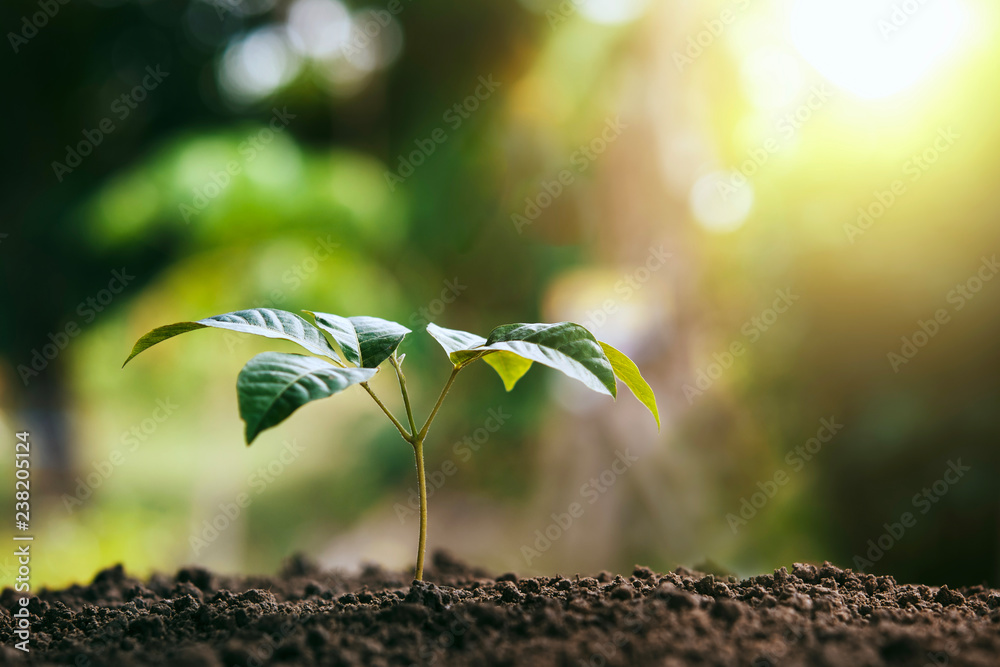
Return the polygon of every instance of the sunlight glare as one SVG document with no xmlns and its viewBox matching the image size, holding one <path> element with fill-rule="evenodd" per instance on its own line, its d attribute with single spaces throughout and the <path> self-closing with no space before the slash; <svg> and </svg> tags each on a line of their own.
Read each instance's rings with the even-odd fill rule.
<svg viewBox="0 0 1000 667">
<path fill-rule="evenodd" d="M 754 200 L 753 186 L 744 179 L 740 179 L 735 172 L 717 171 L 703 176 L 693 185 L 689 197 L 689 205 L 694 218 L 704 228 L 715 233 L 724 233 L 738 229 L 743 225 L 753 206 Z"/>
<path fill-rule="evenodd" d="M 791 36 L 796 47 L 805 59 L 834 84 L 866 99 L 884 98 L 911 87 L 932 72 L 954 49 L 968 24 L 965 10 L 958 0 L 841 0 L 835 3 L 824 0 L 796 0 L 791 13 Z"/>
<path fill-rule="evenodd" d="M 283 27 L 266 26 L 246 35 L 235 38 L 225 52 L 219 66 L 218 76 L 222 89 L 231 100 L 242 103 L 251 103 L 269 95 L 294 78 L 301 66 L 300 57 L 293 51 L 287 31 Z"/>
<path fill-rule="evenodd" d="M 581 13 L 588 19 L 597 23 L 612 25 L 628 22 L 638 18 L 645 10 L 649 0 L 586 0 L 577 4 Z"/>
</svg>

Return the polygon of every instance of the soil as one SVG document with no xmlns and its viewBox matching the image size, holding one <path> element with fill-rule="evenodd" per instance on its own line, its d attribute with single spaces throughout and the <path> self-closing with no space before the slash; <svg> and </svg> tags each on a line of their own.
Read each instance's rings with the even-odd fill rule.
<svg viewBox="0 0 1000 667">
<path fill-rule="evenodd" d="M 196 567 L 142 581 L 128 576 L 120 565 L 101 572 L 90 585 L 43 592 L 31 600 L 31 654 L 15 651 L 11 613 L 19 602 L 10 588 L 0 594 L 0 662 L 15 664 L 98 666 L 179 665 L 198 667 L 281 665 L 602 665 L 848 666 L 905 665 L 994 666 L 1000 664 L 1000 591 L 977 587 L 963 589 L 897 584 L 892 577 L 855 573 L 832 566 L 800 565 L 744 580 L 679 569 L 662 575 L 640 566 L 628 575 L 519 578 L 509 573 L 495 578 L 438 553 L 421 583 L 404 574 L 370 567 L 355 575 L 321 571 L 301 557 L 291 560 L 279 577 L 226 578 Z"/>
</svg>

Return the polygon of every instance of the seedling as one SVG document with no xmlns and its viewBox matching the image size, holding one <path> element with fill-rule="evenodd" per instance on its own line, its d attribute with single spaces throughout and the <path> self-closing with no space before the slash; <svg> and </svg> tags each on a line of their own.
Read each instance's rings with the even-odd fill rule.
<svg viewBox="0 0 1000 667">
<path fill-rule="evenodd" d="M 316 357 L 267 351 L 252 358 L 237 376 L 238 411 L 245 424 L 245 440 L 249 446 L 261 432 L 279 424 L 305 403 L 329 397 L 357 383 L 369 394 L 414 452 L 418 481 L 420 520 L 415 579 L 422 579 L 427 527 L 427 504 L 423 446 L 432 423 L 460 371 L 481 359 L 497 372 L 509 392 L 535 362 L 560 371 L 597 392 L 616 397 L 619 378 L 649 410 L 660 426 L 654 393 L 629 357 L 598 339 L 581 325 L 566 322 L 553 324 L 510 324 L 497 327 L 486 337 L 429 324 L 426 331 L 444 348 L 453 368 L 425 423 L 417 428 L 402 366 L 405 355 L 397 355 L 397 349 L 410 330 L 397 323 L 373 317 L 349 317 L 306 311 L 316 325 L 289 311 L 261 308 L 224 314 L 196 321 L 182 322 L 153 329 L 136 342 L 125 364 L 149 347 L 177 335 L 202 328 L 215 328 L 296 342 Z M 408 425 L 397 419 L 368 383 L 386 360 L 396 374 Z"/>
</svg>

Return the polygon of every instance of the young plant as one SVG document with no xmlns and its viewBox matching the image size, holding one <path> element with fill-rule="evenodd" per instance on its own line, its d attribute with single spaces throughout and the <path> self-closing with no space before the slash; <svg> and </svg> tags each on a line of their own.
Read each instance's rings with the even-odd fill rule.
<svg viewBox="0 0 1000 667">
<path fill-rule="evenodd" d="M 125 363 L 152 346 L 180 334 L 210 327 L 294 342 L 315 356 L 268 352 L 253 357 L 240 372 L 237 381 L 238 404 L 248 446 L 263 431 L 280 423 L 304 404 L 330 396 L 358 383 L 372 398 L 414 452 L 418 481 L 420 520 L 415 579 L 422 579 L 427 527 L 427 504 L 423 445 L 433 421 L 460 371 L 481 359 L 497 372 L 509 392 L 535 362 L 558 370 L 595 391 L 616 397 L 618 377 L 652 413 L 659 428 L 660 422 L 654 394 L 634 363 L 625 354 L 595 338 L 585 327 L 567 322 L 552 324 L 510 324 L 497 327 L 486 337 L 429 324 L 425 330 L 444 348 L 453 369 L 427 419 L 418 429 L 413 413 L 398 348 L 410 330 L 397 323 L 373 317 L 349 317 L 306 311 L 316 325 L 291 312 L 267 308 L 256 308 L 160 327 L 139 338 Z M 407 424 L 401 423 L 368 384 L 386 360 L 397 377 Z"/>
</svg>

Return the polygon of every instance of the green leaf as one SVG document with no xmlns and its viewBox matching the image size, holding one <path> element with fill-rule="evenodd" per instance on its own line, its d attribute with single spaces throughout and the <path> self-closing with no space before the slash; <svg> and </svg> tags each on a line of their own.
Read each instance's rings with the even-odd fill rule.
<svg viewBox="0 0 1000 667">
<path fill-rule="evenodd" d="M 498 327 L 491 332 L 484 347 L 485 354 L 494 351 L 507 351 L 558 370 L 570 377 L 579 380 L 592 390 L 615 397 L 617 388 L 613 369 L 601 346 L 591 332 L 578 324 L 564 322 L 553 324 L 511 324 Z"/>
<path fill-rule="evenodd" d="M 494 368 L 500 376 L 504 383 L 506 391 L 511 391 L 514 387 L 519 379 L 525 375 L 532 365 L 532 361 L 510 352 L 502 351 L 484 355 L 483 360 L 489 365 Z"/>
<path fill-rule="evenodd" d="M 400 324 L 375 317 L 359 316 L 347 318 L 332 314 L 304 311 L 313 316 L 318 326 L 331 335 L 341 348 L 347 361 L 360 367 L 375 368 L 393 353 L 410 330 Z"/>
<path fill-rule="evenodd" d="M 518 380 L 530 369 L 532 362 L 512 353 L 491 351 L 480 349 L 486 342 L 486 338 L 465 331 L 448 329 L 429 323 L 426 330 L 445 350 L 454 366 L 459 367 L 467 365 L 480 358 L 484 359 L 499 375 L 508 391 L 512 390 Z"/>
<path fill-rule="evenodd" d="M 488 339 L 465 331 L 448 329 L 429 323 L 427 332 L 444 348 L 454 366 L 463 366 L 481 358 L 494 368 L 503 381 L 506 389 L 510 391 L 529 369 L 534 361 L 561 371 L 599 392 L 615 396 L 616 391 L 614 371 L 603 349 L 590 332 L 580 325 L 570 323 L 548 324 L 522 324 L 504 325 L 493 330 Z"/>
<path fill-rule="evenodd" d="M 639 370 L 635 363 L 626 355 L 605 342 L 599 342 L 609 361 L 617 377 L 626 385 L 642 404 L 646 406 L 655 418 L 659 431 L 661 424 L 655 396 L 650 386 L 641 375 Z"/>
<path fill-rule="evenodd" d="M 467 354 L 473 349 L 485 345 L 486 338 L 464 331 L 444 328 L 429 322 L 426 328 L 427 332 L 441 345 L 449 356 L 450 361 L 456 366 L 463 365 L 472 355 Z"/>
<path fill-rule="evenodd" d="M 320 331 L 302 317 L 286 311 L 267 308 L 259 308 L 232 312 L 200 320 L 181 322 L 156 328 L 139 339 L 134 346 L 124 365 L 141 352 L 163 341 L 186 332 L 207 328 L 217 328 L 242 333 L 252 334 L 274 339 L 282 339 L 295 342 L 312 353 L 339 360 L 337 353 Z"/>
<path fill-rule="evenodd" d="M 263 431 L 280 423 L 300 407 L 309 402 L 328 397 L 354 384 L 368 381 L 377 371 L 373 369 L 343 368 L 334 366 L 324 360 L 304 355 L 266 352 L 256 356 L 247 363 L 238 376 L 237 387 L 240 416 L 246 424 L 246 441 L 248 445 Z"/>
<path fill-rule="evenodd" d="M 488 362 L 501 353 L 506 353 L 491 364 L 500 375 L 508 392 L 530 367 L 530 362 L 537 362 L 560 371 L 601 393 L 616 396 L 616 379 L 610 363 L 593 334 L 580 325 L 566 322 L 555 324 L 511 324 L 495 328 L 487 339 L 461 330 L 446 329 L 430 323 L 426 329 L 443 347 L 456 367 L 465 366 L 481 358 Z M 519 357 L 523 360 L 515 363 L 506 354 Z"/>
</svg>

